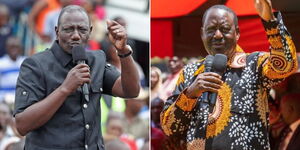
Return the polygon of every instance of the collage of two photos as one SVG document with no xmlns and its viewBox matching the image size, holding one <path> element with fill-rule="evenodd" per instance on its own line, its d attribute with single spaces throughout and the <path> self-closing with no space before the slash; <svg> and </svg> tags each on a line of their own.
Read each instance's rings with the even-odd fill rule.
<svg viewBox="0 0 300 150">
<path fill-rule="evenodd" d="M 300 99 L 299 48 L 300 32 L 297 26 L 300 14 L 299 2 L 295 0 L 280 1 L 272 0 L 208 0 L 163 1 L 155 0 L 0 0 L 0 150 L 161 150 L 204 150 L 219 149 L 230 150 L 249 149 L 293 150 L 299 149 Z"/>
</svg>

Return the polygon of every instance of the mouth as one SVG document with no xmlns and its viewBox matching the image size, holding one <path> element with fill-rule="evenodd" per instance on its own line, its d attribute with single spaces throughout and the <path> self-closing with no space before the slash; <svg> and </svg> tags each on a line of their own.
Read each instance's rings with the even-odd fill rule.
<svg viewBox="0 0 300 150">
<path fill-rule="evenodd" d="M 219 50 L 219 49 L 223 49 L 225 47 L 224 43 L 212 43 L 212 48 Z"/>
<path fill-rule="evenodd" d="M 80 45 L 80 43 L 76 43 L 78 42 L 74 43 L 76 42 L 68 44 L 72 47 Z"/>
</svg>

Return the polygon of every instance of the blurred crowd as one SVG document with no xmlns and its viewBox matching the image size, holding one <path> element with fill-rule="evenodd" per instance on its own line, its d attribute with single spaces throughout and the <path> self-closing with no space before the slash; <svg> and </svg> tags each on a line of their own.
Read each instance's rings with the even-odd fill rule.
<svg viewBox="0 0 300 150">
<path fill-rule="evenodd" d="M 287 150 L 295 148 L 300 148 L 300 74 L 300 66 L 298 71 L 287 78 L 277 86 L 271 88 L 268 97 L 269 115 L 270 131 L 269 137 L 272 150 Z M 195 62 L 203 58 L 181 58 L 177 56 L 172 57 L 163 59 L 155 58 L 151 59 L 151 69 L 150 73 L 151 87 L 151 124 L 151 147 L 153 150 L 168 149 L 172 149 L 172 146 L 176 145 L 166 137 L 162 131 L 160 123 L 160 114 L 168 97 L 172 95 L 172 92 L 175 88 L 177 80 L 181 70 L 183 69 L 184 65 Z M 298 63 L 300 63 L 300 53 L 298 53 Z"/>
<path fill-rule="evenodd" d="M 25 137 L 20 136 L 16 130 L 12 114 L 14 106 L 15 88 L 21 64 L 25 58 L 39 52 L 49 48 L 56 39 L 55 30 L 59 14 L 62 8 L 71 4 L 79 5 L 85 8 L 91 20 L 93 26 L 93 30 L 86 50 L 103 50 L 107 56 L 107 62 L 114 65 L 120 69 L 120 62 L 117 55 L 116 50 L 108 41 L 106 30 L 106 19 L 111 19 L 126 27 L 127 25 L 126 19 L 116 15 L 115 18 L 107 18 L 105 7 L 105 0 L 11 0 L 0 0 L 0 94 L 0 150 L 22 150 L 24 145 Z M 117 150 L 121 149 L 136 150 L 149 150 L 149 97 L 147 77 L 144 72 L 149 68 L 143 68 L 136 62 L 139 69 L 140 82 L 143 87 L 138 97 L 133 99 L 122 99 L 122 98 L 103 95 L 101 99 L 101 113 L 102 133 L 104 137 L 106 150 Z M 136 40 L 129 37 L 128 44 L 132 47 L 133 51 L 137 51 L 136 44 Z M 133 53 L 134 60 L 137 60 L 139 56 Z"/>
</svg>

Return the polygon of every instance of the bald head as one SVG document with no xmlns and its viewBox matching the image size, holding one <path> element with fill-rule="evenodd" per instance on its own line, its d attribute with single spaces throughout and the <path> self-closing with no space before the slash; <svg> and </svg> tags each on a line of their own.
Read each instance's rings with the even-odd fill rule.
<svg viewBox="0 0 300 150">
<path fill-rule="evenodd" d="M 238 19 L 236 14 L 233 10 L 228 7 L 224 5 L 215 5 L 211 7 L 206 10 L 203 16 L 202 21 L 202 23 L 203 25 L 206 19 L 206 17 L 209 11 L 213 9 L 220 9 L 225 10 L 225 11 L 230 13 L 231 14 L 232 14 L 235 26 L 238 26 Z"/>
<path fill-rule="evenodd" d="M 91 22 L 89 17 L 85 9 L 77 5 L 70 5 L 65 7 L 61 10 L 61 11 L 59 15 L 57 26 L 58 27 L 60 26 L 61 22 L 61 20 L 65 14 L 69 13 L 80 12 L 86 16 L 87 17 L 89 22 L 89 26 L 91 26 Z"/>
</svg>

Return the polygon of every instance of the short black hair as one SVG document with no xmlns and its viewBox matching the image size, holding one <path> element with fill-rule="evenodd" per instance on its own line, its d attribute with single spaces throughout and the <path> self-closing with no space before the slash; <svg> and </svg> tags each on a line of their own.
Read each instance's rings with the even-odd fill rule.
<svg viewBox="0 0 300 150">
<path fill-rule="evenodd" d="M 69 12 L 69 13 L 72 12 L 77 12 L 75 11 L 83 12 L 88 17 L 89 25 L 90 27 L 91 25 L 91 23 L 90 18 L 86 10 L 83 8 L 77 5 L 69 5 L 65 7 L 61 10 L 61 11 L 58 18 L 57 27 L 58 27 L 60 26 L 61 18 L 62 17 L 64 13 Z"/>
<path fill-rule="evenodd" d="M 215 5 L 211 7 L 206 10 L 203 16 L 202 21 L 202 23 L 203 25 L 208 12 L 212 9 L 221 9 L 226 11 L 232 14 L 234 18 L 233 19 L 235 20 L 233 20 L 236 27 L 238 27 L 238 19 L 236 13 L 230 8 L 224 5 Z"/>
</svg>

